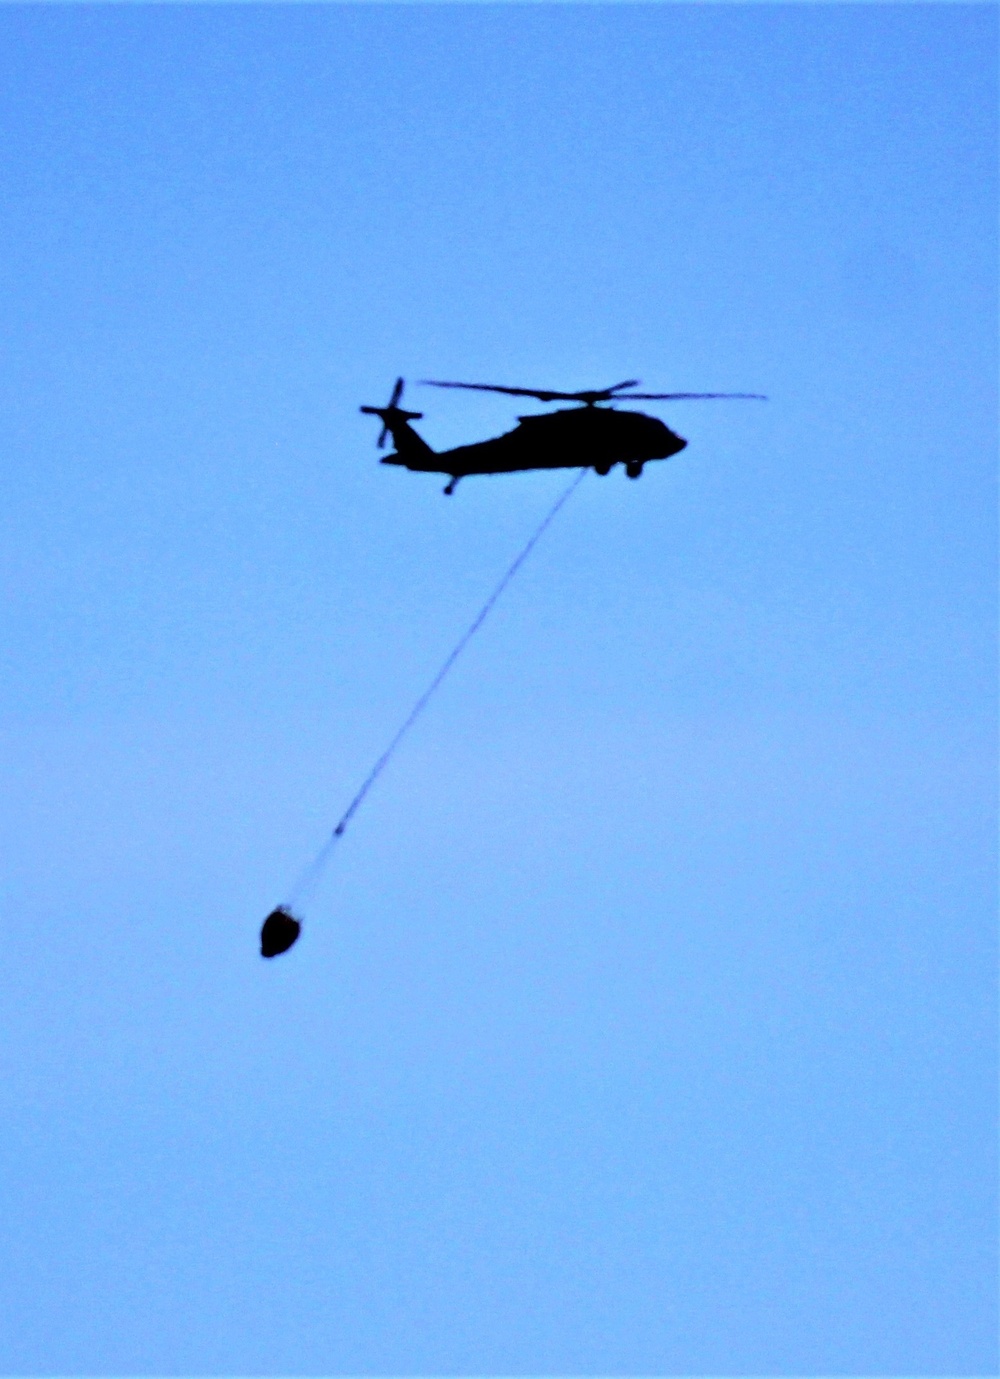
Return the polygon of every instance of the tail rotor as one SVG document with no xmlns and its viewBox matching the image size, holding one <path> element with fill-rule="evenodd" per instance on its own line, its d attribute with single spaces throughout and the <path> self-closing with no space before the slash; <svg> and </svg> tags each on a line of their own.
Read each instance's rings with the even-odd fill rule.
<svg viewBox="0 0 1000 1379">
<path fill-rule="evenodd" d="M 404 388 L 404 381 L 402 377 L 398 377 L 392 391 L 387 410 L 394 410 L 401 398 Z M 388 424 L 384 421 L 382 429 L 377 442 L 377 447 L 382 450 L 385 446 L 388 435 Z"/>
<path fill-rule="evenodd" d="M 399 376 L 394 386 L 387 406 L 383 408 L 363 406 L 359 409 L 362 413 L 375 415 L 381 418 L 383 425 L 377 443 L 378 449 L 383 449 L 395 421 L 421 420 L 423 414 L 402 410 L 398 405 L 404 391 L 404 380 Z"/>
</svg>

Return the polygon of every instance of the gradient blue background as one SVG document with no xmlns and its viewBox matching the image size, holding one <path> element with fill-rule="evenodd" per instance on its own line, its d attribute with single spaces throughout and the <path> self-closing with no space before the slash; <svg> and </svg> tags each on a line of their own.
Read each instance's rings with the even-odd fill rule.
<svg viewBox="0 0 1000 1379">
<path fill-rule="evenodd" d="M 1 1367 L 18 1373 L 988 1373 L 996 1360 L 994 759 L 996 11 L 986 7 L 5 8 L 0 13 L 4 675 Z M 466 482 L 446 501 L 438 480 L 378 467 L 367 403 L 383 402 L 397 373 L 576 388 L 638 375 L 650 389 L 762 390 L 771 402 L 663 405 L 690 448 L 640 481 L 589 476 L 355 821 L 291 954 L 262 964 L 256 932 L 563 482 L 558 474 Z M 519 409 L 507 400 L 409 389 L 435 446 L 499 432 Z"/>
</svg>

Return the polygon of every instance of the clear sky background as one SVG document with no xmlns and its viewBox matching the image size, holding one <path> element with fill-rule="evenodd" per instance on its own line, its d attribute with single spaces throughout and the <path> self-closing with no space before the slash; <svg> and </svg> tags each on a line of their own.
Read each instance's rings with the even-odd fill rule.
<svg viewBox="0 0 1000 1379">
<path fill-rule="evenodd" d="M 0 13 L 0 423 L 4 605 L 0 1368 L 22 1374 L 994 1373 L 996 1357 L 994 765 L 996 10 L 986 7 L 364 7 L 4 8 Z M 638 481 L 588 476 L 358 816 L 290 954 L 262 963 L 256 933 L 566 478 L 555 473 L 468 481 L 444 500 L 438 479 L 378 467 L 373 418 L 398 373 L 572 389 L 639 377 L 650 390 L 760 390 L 771 402 L 649 405 L 691 443 Z M 410 386 L 406 398 L 438 447 L 496 434 L 529 405 Z"/>
</svg>

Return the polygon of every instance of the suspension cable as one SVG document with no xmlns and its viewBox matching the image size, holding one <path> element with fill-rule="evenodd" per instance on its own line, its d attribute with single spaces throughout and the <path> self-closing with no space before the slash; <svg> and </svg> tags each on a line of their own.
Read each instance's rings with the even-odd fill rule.
<svg viewBox="0 0 1000 1379">
<path fill-rule="evenodd" d="M 493 608 L 556 516 L 585 477 L 587 469 L 583 467 L 553 504 L 516 558 L 508 568 L 470 625 L 453 648 L 428 686 L 420 696 L 385 749 L 377 759 L 342 815 L 332 833 L 314 859 L 302 873 L 292 890 L 288 905 L 301 902 L 316 886 L 334 849 L 368 793 L 469 643 L 485 622 Z"/>
</svg>

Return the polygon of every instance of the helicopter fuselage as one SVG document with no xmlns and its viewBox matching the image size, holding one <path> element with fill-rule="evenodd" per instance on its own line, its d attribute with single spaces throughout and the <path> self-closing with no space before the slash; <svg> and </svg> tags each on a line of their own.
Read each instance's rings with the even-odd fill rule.
<svg viewBox="0 0 1000 1379">
<path fill-rule="evenodd" d="M 593 467 L 599 474 L 607 474 L 616 463 L 623 462 L 630 477 L 637 477 L 646 461 L 671 457 L 688 444 L 658 419 L 642 413 L 585 405 L 521 418 L 514 429 L 496 438 L 435 453 L 405 421 L 390 426 L 396 450 L 381 461 L 415 471 L 447 474 L 454 480 L 474 474 L 500 474 L 530 470 Z"/>
</svg>

